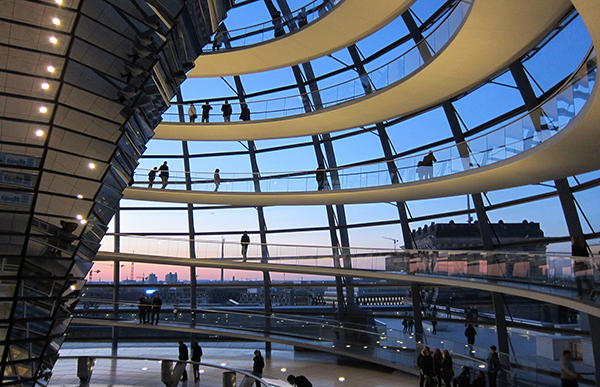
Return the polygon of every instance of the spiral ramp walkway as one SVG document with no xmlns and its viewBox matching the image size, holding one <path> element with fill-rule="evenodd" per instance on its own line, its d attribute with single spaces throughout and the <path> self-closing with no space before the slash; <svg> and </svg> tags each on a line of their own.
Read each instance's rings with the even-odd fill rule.
<svg viewBox="0 0 600 387">
<path fill-rule="evenodd" d="M 285 312 L 281 314 L 272 313 L 265 317 L 261 311 L 253 312 L 241 309 L 209 310 L 198 309 L 195 314 L 202 317 L 193 323 L 172 321 L 156 326 L 144 327 L 151 329 L 206 334 L 283 344 L 340 355 L 384 365 L 391 368 L 414 374 L 415 349 L 411 337 L 402 342 L 390 328 L 365 325 L 364 328 L 342 325 L 338 327 L 333 320 L 312 321 L 311 317 L 299 316 Z M 281 261 L 276 257 L 271 257 L 271 264 L 254 261 L 243 262 L 235 259 L 195 259 L 139 254 L 115 253 L 100 251 L 94 261 L 114 261 L 200 268 L 218 268 L 222 269 L 310 275 L 323 275 L 388 281 L 392 283 L 417 283 L 422 286 L 440 286 L 494 292 L 571 308 L 595 317 L 600 317 L 600 307 L 595 301 L 577 298 L 573 283 L 570 288 L 563 283 L 551 285 L 545 277 L 514 278 L 508 275 L 500 277 L 496 274 L 473 276 L 444 273 L 443 264 L 440 272 L 428 273 L 419 272 L 411 273 L 400 271 L 358 268 L 342 268 L 320 263 L 320 266 L 297 263 L 304 258 L 295 259 L 286 255 Z M 523 364 L 519 357 L 511 360 L 512 370 L 507 372 L 513 382 L 533 382 L 537 385 L 553 385 L 555 376 L 541 363 Z M 100 326 L 139 330 L 139 325 L 136 320 L 113 320 L 105 318 L 91 318 L 85 314 L 72 321 L 83 326 Z M 484 367 L 484 361 L 459 354 L 464 342 L 453 342 L 448 338 L 443 338 L 444 346 L 453 350 L 454 363 L 458 368 L 462 365 Z M 535 266 L 535 258 L 523 253 L 521 258 Z M 471 252 L 467 260 L 489 259 Z M 219 316 L 225 316 L 222 322 Z"/>
<path fill-rule="evenodd" d="M 195 67 L 186 75 L 191 78 L 200 77 L 220 77 L 261 72 L 298 64 L 309 60 L 318 58 L 345 48 L 382 28 L 408 9 L 415 0 L 379 0 L 375 3 L 361 0 L 344 0 L 331 11 L 303 28 L 285 35 L 276 39 L 272 39 L 258 44 L 216 52 L 204 53 L 195 61 Z"/>
<path fill-rule="evenodd" d="M 356 269 L 273 263 L 245 262 L 217 259 L 195 259 L 137 254 L 115 253 L 99 251 L 94 260 L 98 262 L 105 261 L 119 261 L 163 265 L 191 267 L 216 268 L 270 272 L 280 272 L 309 275 L 322 275 L 347 277 L 395 281 L 416 282 L 425 286 L 446 286 L 502 293 L 558 305 L 562 305 L 600 318 L 600 306 L 592 301 L 575 298 L 572 293 L 549 292 L 546 284 L 538 285 L 534 282 L 513 281 L 505 278 L 473 278 L 469 276 L 447 276 L 422 273 L 412 274 L 382 270 Z"/>
<path fill-rule="evenodd" d="M 140 188 L 127 188 L 124 194 L 126 199 L 190 203 L 224 204 L 245 206 L 343 204 L 422 199 L 442 197 L 501 189 L 547 181 L 600 169 L 600 159 L 594 156 L 600 147 L 597 124 L 600 120 L 600 104 L 596 83 L 582 111 L 559 133 L 537 146 L 520 154 L 487 166 L 432 179 L 406 183 L 367 188 L 312 192 L 225 192 L 221 193 L 177 190 L 152 190 Z M 342 110 L 353 109 L 353 114 L 339 114 L 355 120 L 374 112 L 368 105 L 370 100 L 377 99 L 381 110 L 393 110 L 400 106 L 405 107 L 404 100 L 411 99 L 416 106 L 422 107 L 440 100 L 450 95 L 469 88 L 508 65 L 525 50 L 530 48 L 568 7 L 562 2 L 553 2 L 556 8 L 542 6 L 522 7 L 523 3 L 508 5 L 512 1 L 492 2 L 475 1 L 470 15 L 456 37 L 442 53 L 411 78 L 386 91 L 379 92 L 347 107 L 325 109 L 326 113 L 309 114 L 286 120 L 285 125 L 278 125 L 278 130 L 286 130 L 305 120 L 324 118 L 321 114 L 332 114 L 333 126 L 336 122 L 337 114 Z M 536 21 L 545 20 L 545 25 L 537 27 L 536 39 L 529 38 L 521 44 L 519 52 L 506 53 L 500 66 L 491 59 L 505 43 L 500 36 L 516 38 L 525 32 L 517 29 L 502 33 L 496 29 L 508 24 L 509 18 L 523 16 Z M 573 2 L 587 26 L 595 47 L 600 41 L 600 4 L 592 0 L 581 0 Z M 163 129 L 172 126 L 171 135 L 179 134 L 179 139 L 186 139 L 187 127 L 204 133 L 202 125 L 162 124 Z M 248 124 L 268 133 L 272 122 L 262 121 Z M 488 51 L 474 55 L 466 54 L 467 47 L 477 46 Z M 447 88 L 449 83 L 453 85 L 443 98 L 435 100 L 433 95 L 441 89 Z M 209 124 L 214 133 L 223 133 L 230 125 Z M 541 10 L 548 12 L 548 8 L 554 10 L 545 19 L 540 15 L 531 15 Z M 487 19 L 490 14 L 500 14 L 493 20 L 503 19 L 499 24 Z M 244 124 L 233 124 L 239 137 Z M 481 76 L 469 77 L 466 71 L 473 73 L 477 68 Z M 440 79 L 449 79 L 438 87 L 432 87 Z M 484 40 L 476 37 L 483 34 L 490 37 Z M 364 122 L 372 123 L 378 119 L 372 117 Z M 165 131 L 158 130 L 160 139 Z M 397 91 L 398 96 L 387 95 Z M 302 125 L 311 128 L 312 124 Z M 400 104 L 398 98 L 404 98 Z M 493 10 L 494 5 L 500 8 Z"/>
<path fill-rule="evenodd" d="M 244 122 L 218 123 L 161 123 L 155 130 L 155 139 L 201 141 L 253 140 L 283 138 L 328 133 L 370 124 L 409 114 L 439 103 L 476 86 L 500 71 L 530 50 L 549 32 L 571 7 L 571 3 L 566 0 L 551 1 L 535 0 L 523 2 L 512 0 L 473 1 L 470 12 L 452 40 L 429 62 L 408 76 L 385 88 L 370 95 L 314 112 L 283 118 Z M 240 58 L 239 63 L 245 63 L 248 59 Z M 271 44 L 266 44 L 264 48 L 271 48 Z M 215 59 L 223 54 L 215 54 Z M 234 72 L 226 75 L 239 75 Z M 332 16 L 338 11 L 334 9 Z"/>
</svg>

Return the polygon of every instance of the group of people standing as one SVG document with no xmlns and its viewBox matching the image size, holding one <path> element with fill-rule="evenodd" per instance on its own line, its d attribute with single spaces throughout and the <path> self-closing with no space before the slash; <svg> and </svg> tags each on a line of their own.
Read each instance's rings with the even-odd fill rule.
<svg viewBox="0 0 600 387">
<path fill-rule="evenodd" d="M 230 122 L 233 111 L 231 104 L 226 99 L 221 107 L 221 110 L 224 122 Z M 201 121 L 202 123 L 206 122 L 206 123 L 210 122 L 210 112 L 213 108 L 206 100 L 203 105 L 201 105 L 202 112 Z M 239 119 L 243 121 L 250 121 L 250 110 L 245 102 L 242 102 L 240 105 L 241 112 L 240 113 Z M 189 122 L 194 123 L 197 118 L 197 112 L 196 108 L 192 102 L 188 109 Z"/>
<path fill-rule="evenodd" d="M 194 381 L 198 382 L 200 378 L 200 363 L 203 355 L 203 351 L 197 340 L 191 343 L 191 356 L 187 346 L 183 341 L 179 341 L 178 353 L 178 358 L 181 363 L 186 362 L 189 360 L 193 361 L 192 365 L 194 377 Z M 258 378 L 262 378 L 265 362 L 260 350 L 255 350 L 254 352 L 252 374 Z M 299 376 L 289 375 L 286 380 L 292 385 L 298 387 L 312 387 L 312 385 L 306 377 L 301 375 Z M 188 377 L 186 367 L 184 368 L 181 379 L 181 381 L 187 381 Z M 256 379 L 256 387 L 260 387 L 261 385 L 260 381 Z"/>
<path fill-rule="evenodd" d="M 443 381 L 446 387 L 451 387 L 451 382 L 454 375 L 453 368 L 453 361 L 447 349 L 442 351 L 438 348 L 436 348 L 432 355 L 428 346 L 424 346 L 417 359 L 417 366 L 419 370 L 419 387 L 432 387 L 436 386 L 441 387 Z"/>
<path fill-rule="evenodd" d="M 159 296 L 158 292 L 155 292 L 152 301 L 148 295 L 142 295 L 139 300 L 138 304 L 139 316 L 139 324 L 148 324 L 158 325 L 162 303 L 162 300 Z"/>
<path fill-rule="evenodd" d="M 477 373 L 475 379 L 471 381 L 470 371 L 468 366 L 463 366 L 462 371 L 458 376 L 454 377 L 453 362 L 452 358 L 448 350 L 441 350 L 437 347 L 432 354 L 428 346 L 424 346 L 417 359 L 417 366 L 420 374 L 419 383 L 419 387 L 442 387 L 443 385 L 447 387 L 486 387 L 486 378 L 485 374 L 481 369 Z M 497 376 L 501 369 L 501 363 L 495 346 L 491 346 L 488 358 L 487 359 L 489 387 L 496 387 Z"/>
</svg>

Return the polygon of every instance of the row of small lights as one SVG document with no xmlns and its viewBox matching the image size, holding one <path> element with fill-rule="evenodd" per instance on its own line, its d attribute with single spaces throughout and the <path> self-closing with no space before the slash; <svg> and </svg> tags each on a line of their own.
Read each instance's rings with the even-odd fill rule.
<svg viewBox="0 0 600 387">
<path fill-rule="evenodd" d="M 345 377 L 342 376 L 337 379 L 341 382 L 343 382 L 345 381 Z M 206 371 L 204 369 L 200 369 L 198 373 L 202 374 Z M 285 368 L 281 368 L 281 372 L 287 372 L 287 369 Z M 143 372 L 148 370 L 148 367 L 142 367 Z M 225 366 L 228 364 L 224 362 L 220 364 L 222 365 L 220 366 Z M 157 362 L 160 364 L 163 362 L 161 361 Z"/>
<path fill-rule="evenodd" d="M 76 217 L 80 224 L 84 225 L 88 222 L 82 215 L 78 214 Z M 45 135 L 44 130 L 38 128 L 35 132 L 36 137 L 41 137 Z M 49 37 L 49 42 L 54 45 L 58 44 L 58 39 L 53 35 Z M 42 82 L 40 87 L 44 90 L 49 90 L 51 85 L 47 82 Z M 60 26 L 61 20 L 57 17 L 52 18 L 52 23 L 56 26 Z M 43 105 L 39 107 L 39 112 L 43 114 L 48 113 L 48 108 Z M 48 65 L 46 69 L 48 73 L 54 73 L 56 69 L 53 65 Z M 88 168 L 93 170 L 97 166 L 92 162 L 88 162 Z M 63 0 L 55 0 L 55 3 L 62 6 Z M 83 199 L 83 195 L 79 194 L 78 193 L 77 198 L 79 199 Z"/>
</svg>

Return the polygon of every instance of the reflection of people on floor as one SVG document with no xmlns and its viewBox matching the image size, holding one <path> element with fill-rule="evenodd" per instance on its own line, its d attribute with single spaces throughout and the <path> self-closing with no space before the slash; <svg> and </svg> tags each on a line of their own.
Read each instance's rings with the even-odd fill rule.
<svg viewBox="0 0 600 387">
<path fill-rule="evenodd" d="M 250 241 L 249 234 L 248 236 L 247 231 L 245 231 L 241 238 L 240 242 L 241 244 L 241 253 L 243 258 L 243 262 L 245 262 L 247 258 L 247 253 Z"/>
<path fill-rule="evenodd" d="M 428 151 L 430 152 L 423 158 L 423 160 L 418 162 L 417 167 L 417 172 L 419 179 L 427 179 L 433 177 L 433 163 L 437 161 L 432 151 Z"/>
<path fill-rule="evenodd" d="M 573 268 L 578 294 L 578 298 L 583 298 L 583 282 L 588 289 L 591 299 L 594 300 L 595 296 L 595 291 L 593 281 L 593 275 L 594 275 L 589 258 L 589 253 L 587 249 L 586 243 L 583 237 L 579 235 L 576 235 L 571 238 L 572 246 L 572 250 L 571 255 L 574 257 L 586 257 L 586 259 L 581 259 L 573 258 Z"/>
</svg>

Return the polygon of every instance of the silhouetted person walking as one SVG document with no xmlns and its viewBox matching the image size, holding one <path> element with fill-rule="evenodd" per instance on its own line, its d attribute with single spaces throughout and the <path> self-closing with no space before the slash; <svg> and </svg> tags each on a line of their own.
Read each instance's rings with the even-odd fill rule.
<svg viewBox="0 0 600 387">
<path fill-rule="evenodd" d="M 475 336 L 478 334 L 472 324 L 468 324 L 468 325 L 464 333 L 464 334 L 467 338 L 467 340 L 469 347 L 469 353 L 472 357 L 473 355 L 473 346 L 475 342 Z"/>
<path fill-rule="evenodd" d="M 219 173 L 220 171 L 219 169 L 215 169 L 214 176 L 214 183 L 215 185 L 214 192 L 217 192 L 218 188 L 219 188 L 220 182 L 221 181 Z"/>
<path fill-rule="evenodd" d="M 148 188 L 152 188 L 154 180 L 155 180 L 156 176 L 156 174 L 158 171 L 157 167 L 154 167 L 153 169 L 149 171 L 148 176 Z"/>
<path fill-rule="evenodd" d="M 326 171 L 323 164 L 321 163 L 320 163 L 315 173 L 315 177 L 318 185 L 318 190 L 320 191 L 324 190 L 326 181 Z"/>
<path fill-rule="evenodd" d="M 433 177 L 433 163 L 437 161 L 432 151 L 428 151 L 430 152 L 424 157 L 422 161 L 419 162 L 417 167 L 418 173 L 420 179 L 425 179 Z"/>
<path fill-rule="evenodd" d="M 146 300 L 147 296 L 146 295 L 142 295 L 139 299 L 138 305 L 139 315 L 139 324 L 143 324 L 147 322 L 146 307 L 147 302 Z"/>
<path fill-rule="evenodd" d="M 157 325 L 159 320 L 162 303 L 162 299 L 159 297 L 159 293 L 155 291 L 154 296 L 154 297 L 152 301 L 152 313 L 150 323 L 156 325 Z"/>
<path fill-rule="evenodd" d="M 189 108 L 188 111 L 188 112 L 190 123 L 194 123 L 196 118 L 197 118 L 197 114 L 196 109 L 193 103 L 191 103 Z"/>
<path fill-rule="evenodd" d="M 433 376 L 433 359 L 431 355 L 429 347 L 425 346 L 422 350 L 417 359 L 417 366 L 419 370 L 420 375 L 419 382 L 419 387 L 435 387 L 435 382 Z"/>
<path fill-rule="evenodd" d="M 247 231 L 245 231 L 241 238 L 240 242 L 241 244 L 241 253 L 243 258 L 243 262 L 245 262 L 247 257 L 247 253 L 250 241 L 249 234 L 248 236 Z"/>
<path fill-rule="evenodd" d="M 578 387 L 578 379 L 581 379 L 582 376 L 578 373 L 576 371 L 571 361 L 572 357 L 571 351 L 565 350 L 562 357 L 560 361 L 562 387 Z"/>
<path fill-rule="evenodd" d="M 488 369 L 489 387 L 496 387 L 496 382 L 498 374 L 501 369 L 501 363 L 499 359 L 498 353 L 496 352 L 497 348 L 496 346 L 490 346 L 490 350 L 488 358 L 487 357 Z M 482 385 L 485 386 L 485 384 Z"/>
<path fill-rule="evenodd" d="M 224 122 L 230 122 L 230 118 L 232 113 L 232 108 L 230 104 L 228 102 L 226 99 L 221 108 L 221 109 L 223 116 Z"/>
<path fill-rule="evenodd" d="M 200 363 L 203 352 L 197 341 L 193 341 L 192 346 L 192 353 L 191 360 L 195 363 Z M 200 364 L 193 364 L 194 381 L 199 381 L 200 375 L 199 368 Z"/>
<path fill-rule="evenodd" d="M 239 118 L 243 121 L 250 121 L 250 110 L 245 102 L 242 102 L 240 106 L 241 108 L 241 112 Z"/>
<path fill-rule="evenodd" d="M 206 101 L 202 106 L 202 117 L 201 122 L 205 122 L 208 123 L 209 121 L 209 114 L 211 109 L 212 111 L 212 106 Z"/>
<path fill-rule="evenodd" d="M 253 375 L 258 376 L 256 377 L 262 378 L 263 369 L 265 365 L 264 360 L 259 350 L 255 350 L 254 352 L 253 365 Z M 256 387 L 260 387 L 261 383 L 257 380 L 256 381 Z"/>
<path fill-rule="evenodd" d="M 220 51 L 221 46 L 224 40 L 224 36 L 223 32 L 219 30 L 215 35 L 213 42 L 212 51 Z"/>
<path fill-rule="evenodd" d="M 274 18 L 273 17 L 274 31 L 274 35 L 276 38 L 285 34 L 285 30 L 284 30 L 282 22 L 281 13 L 277 11 Z"/>
<path fill-rule="evenodd" d="M 165 161 L 161 166 L 159 169 L 159 177 L 161 178 L 162 184 L 161 189 L 165 189 L 168 184 L 169 173 L 169 169 L 167 165 L 167 161 Z"/>
<path fill-rule="evenodd" d="M 182 342 L 184 341 L 179 341 L 179 354 L 178 359 L 183 362 L 184 361 L 188 361 L 189 359 L 188 347 Z M 185 365 L 182 376 L 181 380 L 184 381 L 188 380 L 187 373 L 187 365 Z"/>
</svg>

